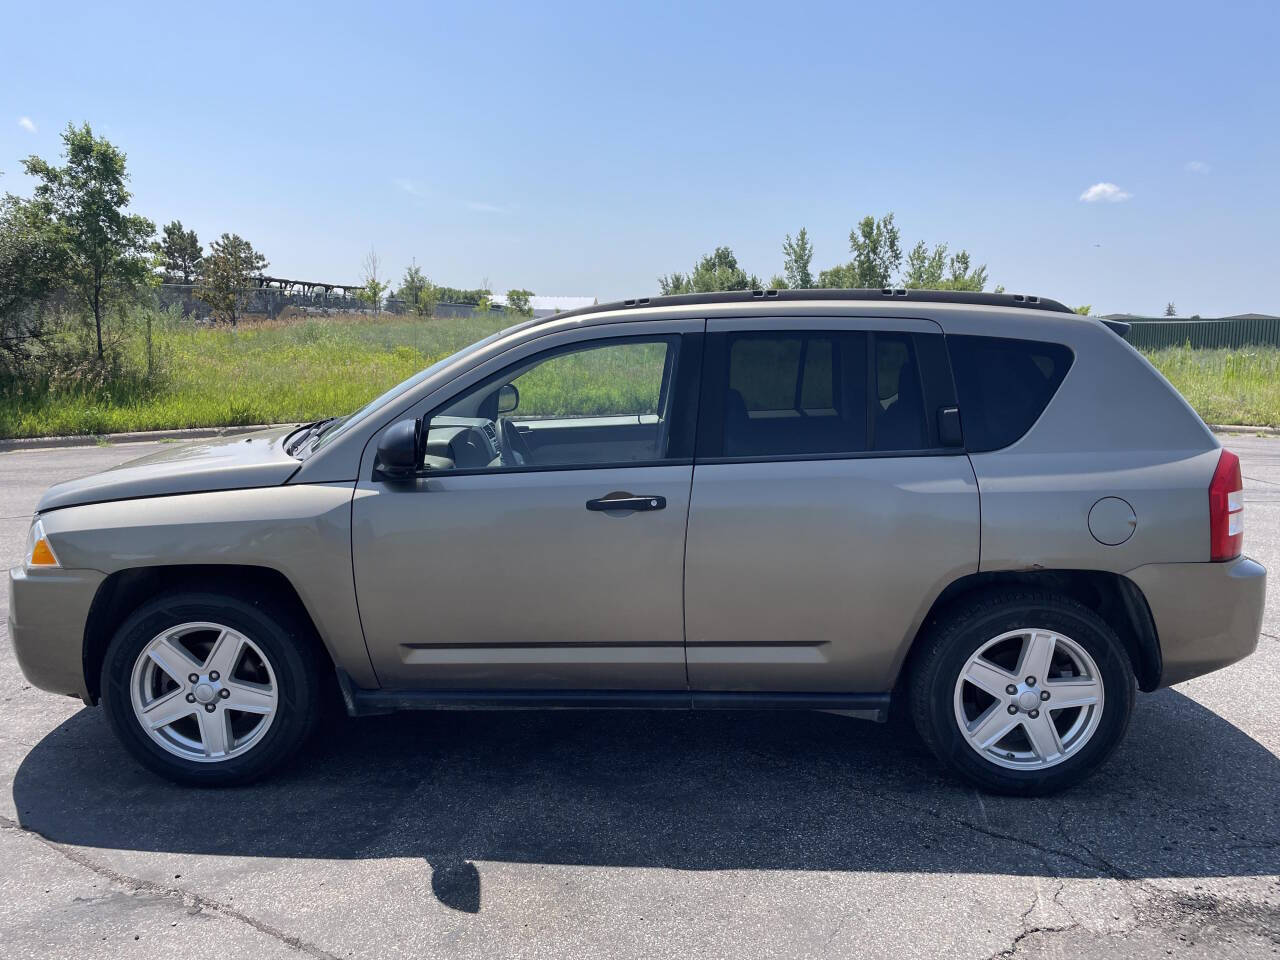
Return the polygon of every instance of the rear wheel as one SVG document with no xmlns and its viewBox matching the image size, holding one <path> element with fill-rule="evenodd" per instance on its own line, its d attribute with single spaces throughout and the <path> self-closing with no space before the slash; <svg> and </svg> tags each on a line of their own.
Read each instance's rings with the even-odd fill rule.
<svg viewBox="0 0 1280 960">
<path fill-rule="evenodd" d="M 1070 598 L 1035 591 L 1001 590 L 980 595 L 953 608 L 927 639 L 911 680 L 911 707 L 917 730 L 946 766 L 978 786 L 991 791 L 1016 794 L 1044 794 L 1072 786 L 1093 772 L 1114 751 L 1127 727 L 1136 692 L 1132 665 L 1114 631 L 1096 614 Z"/>
<path fill-rule="evenodd" d="M 102 671 L 102 700 L 112 726 L 125 747 L 149 769 L 167 778 L 186 784 L 222 785 L 246 782 L 269 772 L 296 752 L 313 728 L 318 707 L 318 673 L 312 646 L 300 623 L 285 610 L 231 596 L 206 593 L 176 593 L 145 603 L 120 627 L 107 650 Z"/>
</svg>

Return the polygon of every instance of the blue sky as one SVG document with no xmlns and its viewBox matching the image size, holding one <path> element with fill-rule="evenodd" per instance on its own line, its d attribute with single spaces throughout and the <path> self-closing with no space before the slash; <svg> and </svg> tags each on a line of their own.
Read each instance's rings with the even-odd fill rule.
<svg viewBox="0 0 1280 960">
<path fill-rule="evenodd" d="M 1183 314 L 1280 313 L 1280 74 L 1275 61 L 1280 3 L 607 4 L 168 4 L 156 6 L 70 2 L 5 6 L 0 84 L 0 189 L 29 192 L 19 161 L 32 152 L 54 159 L 65 123 L 87 121 L 128 153 L 136 210 L 161 223 L 177 217 L 207 240 L 226 230 L 241 233 L 268 256 L 273 274 L 339 282 L 356 280 L 371 244 L 395 276 L 413 258 L 439 283 L 598 296 L 604 299 L 656 292 L 656 275 L 687 267 L 718 243 L 732 246 L 744 267 L 766 278 L 780 270 L 782 236 L 805 225 L 816 246 L 815 269 L 846 258 L 848 230 L 864 214 L 894 211 L 905 241 L 946 241 L 987 263 L 993 282 L 1105 311 L 1158 312 L 1171 299 Z M 1116 187 L 1093 203 L 1080 198 L 1098 183 Z"/>
</svg>

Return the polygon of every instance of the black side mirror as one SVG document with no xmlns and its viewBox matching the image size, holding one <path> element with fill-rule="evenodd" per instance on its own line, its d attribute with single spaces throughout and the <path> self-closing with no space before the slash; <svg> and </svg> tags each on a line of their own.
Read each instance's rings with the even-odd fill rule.
<svg viewBox="0 0 1280 960">
<path fill-rule="evenodd" d="M 964 446 L 960 413 L 957 407 L 946 407 L 938 409 L 937 418 L 937 426 L 940 446 L 951 448 Z"/>
<path fill-rule="evenodd" d="M 497 403 L 497 410 L 499 414 L 505 414 L 513 411 L 518 408 L 520 396 L 518 388 L 514 384 L 508 383 L 501 387 L 498 392 Z"/>
<path fill-rule="evenodd" d="M 408 480 L 414 477 L 422 460 L 422 419 L 407 419 L 395 423 L 384 431 L 378 442 L 376 469 L 383 478 L 391 480 Z"/>
</svg>

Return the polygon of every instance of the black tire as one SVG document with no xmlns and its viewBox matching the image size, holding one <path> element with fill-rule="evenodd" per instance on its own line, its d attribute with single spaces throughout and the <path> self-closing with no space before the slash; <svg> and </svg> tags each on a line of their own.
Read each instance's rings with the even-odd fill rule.
<svg viewBox="0 0 1280 960">
<path fill-rule="evenodd" d="M 1027 589 L 995 589 L 963 600 L 946 612 L 924 638 L 910 678 L 910 707 L 918 734 L 948 769 L 982 790 L 1009 795 L 1045 795 L 1068 788 L 1092 774 L 1110 755 L 1126 732 L 1136 695 L 1134 671 L 1127 652 L 1111 627 L 1094 612 L 1072 599 L 1049 592 Z M 1040 627 L 1056 631 L 1078 643 L 1096 663 L 1103 683 L 1104 699 L 1101 717 L 1091 737 L 1073 754 L 1055 765 L 1036 770 L 1009 769 L 989 760 L 969 744 L 960 728 L 955 709 L 955 685 L 967 661 L 984 643 L 1008 631 Z"/>
<path fill-rule="evenodd" d="M 159 596 L 138 608 L 119 628 L 106 651 L 101 672 L 102 703 L 115 733 L 127 750 L 150 771 L 182 785 L 225 786 L 247 783 L 268 773 L 292 758 L 311 734 L 320 710 L 320 686 L 318 656 L 310 628 L 286 608 L 261 599 L 250 600 L 218 593 L 186 591 Z M 171 753 L 151 739 L 136 716 L 129 689 L 135 663 L 146 646 L 169 627 L 197 621 L 209 621 L 230 627 L 252 640 L 268 659 L 278 687 L 277 713 L 261 739 L 241 755 L 210 762 L 193 761 Z"/>
</svg>

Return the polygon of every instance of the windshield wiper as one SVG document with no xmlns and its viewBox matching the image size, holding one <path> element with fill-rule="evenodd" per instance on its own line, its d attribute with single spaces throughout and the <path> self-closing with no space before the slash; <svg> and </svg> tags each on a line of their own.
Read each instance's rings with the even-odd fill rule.
<svg viewBox="0 0 1280 960">
<path fill-rule="evenodd" d="M 303 445 L 313 442 L 321 435 L 326 427 L 339 418 L 330 417 L 305 425 L 300 428 L 302 432 L 289 448 L 288 452 L 292 456 L 302 449 Z"/>
</svg>

